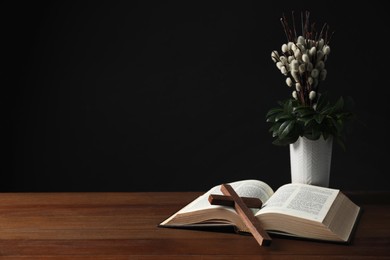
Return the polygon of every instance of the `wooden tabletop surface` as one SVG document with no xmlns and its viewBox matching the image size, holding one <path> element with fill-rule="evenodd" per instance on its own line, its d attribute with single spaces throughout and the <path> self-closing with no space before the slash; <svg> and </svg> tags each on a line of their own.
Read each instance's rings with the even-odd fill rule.
<svg viewBox="0 0 390 260">
<path fill-rule="evenodd" d="M 390 192 L 344 192 L 364 210 L 350 245 L 345 245 L 274 237 L 270 247 L 260 247 L 253 237 L 228 233 L 161 228 L 157 227 L 159 223 L 197 197 L 201 192 L 88 193 L 0 193 L 0 259 L 131 259 L 241 259 L 390 259 Z"/>
</svg>

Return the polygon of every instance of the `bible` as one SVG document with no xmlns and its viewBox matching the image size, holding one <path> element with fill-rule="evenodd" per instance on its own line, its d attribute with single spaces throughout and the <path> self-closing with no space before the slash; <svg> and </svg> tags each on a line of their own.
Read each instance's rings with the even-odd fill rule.
<svg viewBox="0 0 390 260">
<path fill-rule="evenodd" d="M 361 208 L 352 201 L 338 189 L 328 188 L 305 184 L 291 183 L 283 185 L 275 191 L 267 184 L 259 180 L 248 179 L 229 183 L 240 197 L 259 198 L 264 204 L 259 208 L 251 208 L 252 212 L 260 222 L 262 227 L 267 233 L 309 239 L 345 243 L 349 243 L 361 212 Z M 222 194 L 220 190 L 222 186 L 218 184 L 160 223 L 158 227 L 177 228 L 198 228 L 202 229 L 224 227 L 231 227 L 235 232 L 249 235 L 249 231 L 236 211 L 230 206 L 210 205 L 209 198 L 211 194 Z"/>
</svg>

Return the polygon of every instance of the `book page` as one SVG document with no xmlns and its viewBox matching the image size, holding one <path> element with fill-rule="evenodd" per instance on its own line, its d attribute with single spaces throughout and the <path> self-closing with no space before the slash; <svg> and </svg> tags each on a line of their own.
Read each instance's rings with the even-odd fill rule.
<svg viewBox="0 0 390 260">
<path fill-rule="evenodd" d="M 262 208 L 258 213 L 259 214 L 269 212 L 286 214 L 298 217 L 322 222 L 335 199 L 339 191 L 339 190 L 303 184 L 286 184 L 288 185 L 281 186 L 268 201 L 264 204 Z"/>
<path fill-rule="evenodd" d="M 258 198 L 264 203 L 272 196 L 273 192 L 272 188 L 267 184 L 261 181 L 257 180 L 243 180 L 229 183 L 236 192 L 240 197 L 251 197 Z M 208 200 L 209 194 L 218 194 L 223 195 L 220 189 L 221 185 L 217 185 L 188 205 L 179 212 L 184 213 L 198 210 L 202 209 L 211 208 L 224 207 L 226 206 L 211 205 Z M 234 211 L 233 207 L 225 207 L 229 210 Z M 251 209 L 256 213 L 259 209 Z"/>
</svg>

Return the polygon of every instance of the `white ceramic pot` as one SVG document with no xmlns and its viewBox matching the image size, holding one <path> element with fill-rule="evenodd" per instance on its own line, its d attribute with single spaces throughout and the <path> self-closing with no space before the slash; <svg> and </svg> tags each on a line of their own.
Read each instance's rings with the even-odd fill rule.
<svg viewBox="0 0 390 260">
<path fill-rule="evenodd" d="M 326 187 L 329 187 L 329 183 L 332 151 L 333 137 L 328 137 L 326 141 L 321 135 L 321 138 L 317 140 L 310 140 L 304 137 L 299 137 L 297 141 L 290 145 L 290 154 L 291 176 L 291 183 L 303 183 Z"/>
</svg>

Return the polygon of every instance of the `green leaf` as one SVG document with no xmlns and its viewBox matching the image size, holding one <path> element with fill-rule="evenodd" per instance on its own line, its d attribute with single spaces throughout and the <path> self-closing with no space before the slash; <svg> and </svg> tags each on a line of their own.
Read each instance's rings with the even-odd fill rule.
<svg viewBox="0 0 390 260">
<path fill-rule="evenodd" d="M 303 117 L 301 117 L 297 118 L 298 123 L 299 122 L 303 122 L 305 124 L 312 119 L 308 117 L 307 118 Z"/>
<path fill-rule="evenodd" d="M 291 115 L 287 114 L 281 114 L 275 117 L 275 122 L 279 122 L 281 120 L 285 120 L 290 119 L 290 120 L 292 119 Z"/>
<path fill-rule="evenodd" d="M 266 113 L 266 118 L 267 118 L 273 115 L 283 112 L 283 109 L 281 108 L 274 108 L 270 110 L 269 110 L 267 114 Z"/>
<path fill-rule="evenodd" d="M 298 107 L 294 107 L 294 112 L 295 112 L 299 113 L 303 111 L 312 110 L 310 107 L 304 106 L 296 106 Z"/>
<path fill-rule="evenodd" d="M 289 138 L 280 139 L 280 138 L 275 139 L 272 143 L 275 145 L 282 146 L 288 145 L 292 143 L 296 142 L 296 140 L 297 140 L 299 136 L 293 136 Z"/>
<path fill-rule="evenodd" d="M 337 130 L 337 132 L 341 132 L 343 127 L 343 123 L 342 120 L 334 120 L 332 121 L 334 125 Z"/>
<path fill-rule="evenodd" d="M 293 102 L 290 98 L 285 104 L 284 106 L 284 110 L 285 112 L 290 114 L 291 113 L 293 112 Z"/>
<path fill-rule="evenodd" d="M 266 120 L 266 122 L 274 123 L 275 121 L 275 119 L 276 115 L 271 115 L 273 116 L 269 116 Z"/>
<path fill-rule="evenodd" d="M 321 124 L 325 116 L 321 114 L 316 114 L 314 117 L 314 118 L 318 124 Z"/>
<path fill-rule="evenodd" d="M 322 111 L 328 104 L 329 106 L 329 102 L 327 102 L 327 93 L 322 93 L 319 97 L 317 101 L 317 106 L 316 110 L 318 111 Z"/>
<path fill-rule="evenodd" d="M 295 124 L 295 121 L 291 120 L 290 121 L 286 121 L 283 123 L 282 124 L 279 129 L 279 138 L 281 139 L 285 137 L 290 133 L 293 128 Z"/>
<path fill-rule="evenodd" d="M 270 109 L 266 115 L 267 122 L 271 122 L 273 126 L 268 130 L 272 133 L 272 137 L 276 137 L 273 143 L 279 145 L 285 145 L 295 142 L 299 136 L 304 136 L 312 140 L 316 140 L 322 136 L 328 139 L 330 135 L 340 139 L 340 145 L 342 145 L 342 138 L 345 133 L 347 124 L 344 128 L 344 124 L 348 121 L 355 119 L 355 115 L 349 110 L 347 108 L 351 102 L 346 99 L 340 98 L 334 103 L 329 101 L 325 93 L 318 96 L 316 107 L 316 110 L 309 106 L 304 106 L 299 103 L 299 101 L 292 98 L 277 102 L 280 107 Z"/>
<path fill-rule="evenodd" d="M 305 128 L 309 128 L 316 124 L 316 120 L 315 122 L 314 118 L 309 118 L 307 119 L 306 119 L 304 124 Z"/>
<path fill-rule="evenodd" d="M 320 138 L 321 134 L 321 132 L 315 129 L 312 129 L 312 132 L 310 133 L 305 134 L 305 138 L 306 137 L 311 140 L 316 140 Z"/>
<path fill-rule="evenodd" d="M 281 124 L 282 123 L 276 123 L 272 125 L 269 130 L 271 132 L 273 132 L 279 129 Z"/>
<path fill-rule="evenodd" d="M 307 117 L 317 114 L 314 110 L 310 109 L 311 110 L 307 109 L 305 110 L 304 110 L 301 112 L 299 114 L 300 117 Z"/>
<path fill-rule="evenodd" d="M 326 116 L 332 114 L 332 113 L 334 109 L 332 106 L 327 107 L 329 106 L 326 107 L 320 112 L 321 114 Z"/>
<path fill-rule="evenodd" d="M 342 111 L 342 110 L 344 106 L 344 102 L 343 97 L 340 97 L 336 103 L 333 108 L 333 112 L 337 112 Z"/>
</svg>

